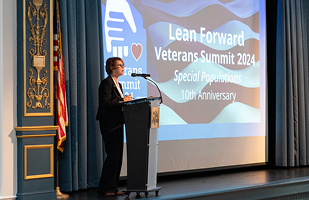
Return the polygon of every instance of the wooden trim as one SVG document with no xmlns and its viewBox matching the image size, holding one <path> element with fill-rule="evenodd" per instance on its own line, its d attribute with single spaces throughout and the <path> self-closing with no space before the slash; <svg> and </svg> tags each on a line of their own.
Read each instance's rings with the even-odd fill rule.
<svg viewBox="0 0 309 200">
<path fill-rule="evenodd" d="M 37 131 L 52 130 L 57 130 L 58 128 L 58 126 L 24 126 L 22 127 L 15 127 L 15 130 L 18 131 Z"/>
<path fill-rule="evenodd" d="M 53 137 L 57 135 L 55 134 L 42 134 L 40 135 L 20 135 L 15 137 L 20 138 L 26 138 L 41 137 Z"/>
<path fill-rule="evenodd" d="M 54 170 L 53 155 L 53 144 L 48 144 L 50 145 L 25 145 L 24 148 L 24 179 L 27 180 L 31 179 L 48 178 L 53 177 Z M 30 149 L 43 149 L 45 148 L 49 148 L 50 150 L 50 173 L 48 174 L 28 175 L 27 174 L 27 150 Z M 38 162 L 40 162 L 39 160 Z"/>
</svg>

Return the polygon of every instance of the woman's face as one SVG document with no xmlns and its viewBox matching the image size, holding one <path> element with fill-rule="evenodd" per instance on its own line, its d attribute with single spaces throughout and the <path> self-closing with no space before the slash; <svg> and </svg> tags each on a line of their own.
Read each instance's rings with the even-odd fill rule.
<svg viewBox="0 0 309 200">
<path fill-rule="evenodd" d="M 116 60 L 115 67 L 117 68 L 113 69 L 112 68 L 112 73 L 111 75 L 118 78 L 120 76 L 124 74 L 124 65 L 122 61 L 120 60 Z"/>
</svg>

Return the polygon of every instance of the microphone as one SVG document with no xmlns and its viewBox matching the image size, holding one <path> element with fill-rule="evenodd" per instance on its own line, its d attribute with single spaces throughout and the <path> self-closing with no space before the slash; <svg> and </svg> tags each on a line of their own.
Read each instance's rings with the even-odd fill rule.
<svg viewBox="0 0 309 200">
<path fill-rule="evenodd" d="M 137 77 L 137 76 L 145 78 L 146 77 L 150 77 L 150 74 L 140 74 L 132 73 L 131 76 L 133 77 Z"/>
<path fill-rule="evenodd" d="M 162 100 L 162 95 L 160 90 L 158 86 L 154 81 L 147 77 L 150 77 L 150 74 L 140 74 L 132 73 L 131 76 L 134 77 L 138 77 L 136 76 L 142 77 L 148 81 L 154 84 L 157 88 L 160 94 L 160 98 L 162 104 L 163 101 Z"/>
</svg>

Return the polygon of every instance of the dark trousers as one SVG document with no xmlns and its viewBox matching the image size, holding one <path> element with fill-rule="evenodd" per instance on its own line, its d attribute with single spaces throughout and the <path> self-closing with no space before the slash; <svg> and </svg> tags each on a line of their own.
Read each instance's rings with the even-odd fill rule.
<svg viewBox="0 0 309 200">
<path fill-rule="evenodd" d="M 104 143 L 105 149 L 107 156 L 103 164 L 101 176 L 99 183 L 98 193 L 103 195 L 107 193 L 114 192 L 118 192 L 118 183 L 122 164 L 123 150 L 123 124 L 116 123 L 104 122 L 100 121 L 100 128 Z"/>
</svg>

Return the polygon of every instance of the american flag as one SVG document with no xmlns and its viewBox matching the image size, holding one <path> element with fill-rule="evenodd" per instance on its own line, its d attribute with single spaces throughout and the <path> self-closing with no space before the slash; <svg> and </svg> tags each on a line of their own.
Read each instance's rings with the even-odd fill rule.
<svg viewBox="0 0 309 200">
<path fill-rule="evenodd" d="M 57 134 L 57 149 L 63 152 L 63 142 L 65 141 L 66 137 L 66 126 L 68 126 L 68 120 L 67 103 L 66 98 L 65 79 L 65 75 L 63 61 L 61 39 L 60 23 L 59 8 L 58 0 L 56 0 L 56 7 L 54 15 L 54 71 L 56 71 L 57 77 L 56 95 L 57 101 L 57 123 L 58 127 Z"/>
</svg>

